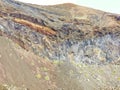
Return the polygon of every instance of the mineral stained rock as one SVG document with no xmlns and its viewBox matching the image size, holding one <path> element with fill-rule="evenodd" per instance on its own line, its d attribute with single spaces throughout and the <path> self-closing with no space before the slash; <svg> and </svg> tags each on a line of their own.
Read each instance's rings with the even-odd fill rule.
<svg viewBox="0 0 120 90">
<path fill-rule="evenodd" d="M 0 36 L 9 38 L 13 42 L 20 47 L 26 51 L 24 52 L 30 52 L 35 54 L 37 58 L 47 59 L 51 61 L 55 61 L 56 62 L 57 60 L 61 61 L 70 62 L 81 63 L 89 65 L 107 65 L 112 64 L 116 65 L 120 64 L 120 15 L 106 12 L 76 5 L 74 4 L 68 3 L 51 6 L 44 6 L 29 4 L 22 3 L 15 0 L 0 0 Z M 0 72 L 2 69 L 3 76 L 1 76 L 5 78 L 3 68 L 1 62 L 0 65 Z M 32 66 L 37 65 L 34 61 L 30 61 Z M 31 90 L 35 90 L 36 85 L 34 84 Z M 51 89 L 54 90 L 65 90 L 63 89 Z M 42 75 L 37 72 L 40 77 L 41 79 Z M 15 81 L 9 78 L 8 80 L 12 81 L 14 82 Z M 2 45 L 2 41 L 4 41 L 2 38 L 0 43 Z M 0 52 L 0 58 L 2 58 L 2 54 Z M 20 73 L 16 71 L 19 77 Z M 26 72 L 25 77 L 29 75 Z M 21 78 L 21 82 L 25 81 L 20 77 Z M 29 77 L 26 79 L 30 82 Z M 23 68 L 28 68 L 29 66 L 29 65 L 25 67 Z M 22 68 L 18 68 L 18 70 L 22 70 Z M 36 83 L 36 80 L 33 80 L 34 83 Z M 72 89 L 64 89 L 67 90 L 74 90 Z M 43 70 L 48 70 L 45 68 L 43 68 Z M 22 56 L 21 59 L 25 59 Z M 8 60 L 7 63 L 11 63 Z M 41 90 L 37 88 L 36 90 Z M 28 64 L 29 60 L 28 61 L 26 60 Z M 16 61 L 15 63 L 18 65 Z M 21 73 L 25 73 L 24 71 Z M 75 90 L 79 90 L 81 89 L 77 89 Z M 98 90 L 100 89 L 96 89 L 94 90 Z M 28 56 L 29 54 L 25 55 Z M 7 45 L 6 48 L 8 48 Z M 12 54 L 9 55 L 12 56 Z M 34 68 L 31 69 L 34 70 Z M 30 86 L 29 83 L 28 86 Z M 9 52 L 11 51 L 6 51 Z M 20 62 L 23 63 L 25 62 Z M 13 69 L 11 66 L 10 67 Z M 50 89 L 45 89 L 48 90 Z M 84 89 L 87 90 L 89 89 Z"/>
</svg>

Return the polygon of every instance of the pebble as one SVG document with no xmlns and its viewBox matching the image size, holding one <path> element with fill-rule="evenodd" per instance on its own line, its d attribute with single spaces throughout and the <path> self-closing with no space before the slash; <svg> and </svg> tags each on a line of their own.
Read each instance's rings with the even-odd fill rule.
<svg viewBox="0 0 120 90">
<path fill-rule="evenodd" d="M 0 55 L 0 59 L 2 57 L 1 53 Z"/>
<path fill-rule="evenodd" d="M 9 55 L 11 58 L 12 54 L 12 53 L 10 53 Z"/>
</svg>

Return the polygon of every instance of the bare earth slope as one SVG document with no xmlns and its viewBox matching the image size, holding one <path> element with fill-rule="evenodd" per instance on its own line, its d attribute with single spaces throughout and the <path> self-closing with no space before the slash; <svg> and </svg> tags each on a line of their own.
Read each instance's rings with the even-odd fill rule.
<svg viewBox="0 0 120 90">
<path fill-rule="evenodd" d="M 30 4 L 27 4 L 12 0 L 0 0 L 0 90 L 2 86 L 9 90 L 27 90 L 25 89 L 32 90 L 120 90 L 120 72 L 119 68 L 120 60 L 120 14 L 114 14 L 97 10 L 91 8 L 80 6 L 74 4 L 68 3 L 51 6 L 42 6 Z"/>
<path fill-rule="evenodd" d="M 17 45 L 15 44 L 10 40 L 4 37 L 0 37 L 0 42 L 3 44 L 0 44 L 0 70 L 1 74 L 0 78 L 1 84 L 7 84 L 11 86 L 11 85 L 23 88 L 29 87 L 30 89 L 31 90 L 48 90 L 47 88 L 51 87 L 50 86 L 50 84 L 48 87 L 47 82 L 48 84 L 47 80 L 41 80 L 41 81 L 40 83 L 39 78 L 36 77 L 37 74 L 38 76 L 40 72 L 37 72 L 37 69 L 40 69 L 42 67 L 44 68 L 46 65 L 43 63 L 47 63 L 47 67 L 46 68 L 50 65 L 49 61 L 44 61 L 42 62 L 41 58 L 37 58 L 37 56 L 34 56 L 36 55 L 29 53 L 31 52 L 27 52 L 22 49 Z M 37 63 L 35 66 L 31 64 L 33 64 L 33 63 Z M 40 59 L 40 65 L 39 63 L 36 62 L 38 62 Z M 51 67 L 48 68 L 51 69 Z M 32 58 L 31 56 L 32 54 Z M 11 88 L 10 90 L 12 90 Z M 41 85 L 42 84 L 44 85 Z M 47 89 L 44 89 L 45 88 Z"/>
</svg>

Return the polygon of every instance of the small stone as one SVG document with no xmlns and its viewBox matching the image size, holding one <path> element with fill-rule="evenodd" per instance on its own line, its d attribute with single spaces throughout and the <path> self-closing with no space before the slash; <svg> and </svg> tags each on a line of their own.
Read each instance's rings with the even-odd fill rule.
<svg viewBox="0 0 120 90">
<path fill-rule="evenodd" d="M 23 56 L 21 56 L 22 61 L 23 60 Z"/>
<path fill-rule="evenodd" d="M 31 62 L 31 65 L 34 66 L 36 64 L 33 62 Z"/>
<path fill-rule="evenodd" d="M 91 80 L 87 79 L 88 82 Z"/>
<path fill-rule="evenodd" d="M 41 77 L 41 74 L 37 74 L 36 77 L 38 79 L 42 78 Z"/>
<path fill-rule="evenodd" d="M 49 76 L 45 76 L 45 80 L 50 80 Z"/>
<path fill-rule="evenodd" d="M 12 53 L 10 53 L 9 55 L 11 58 L 12 54 Z"/>
<path fill-rule="evenodd" d="M 0 59 L 2 57 L 1 53 L 0 55 Z"/>
</svg>

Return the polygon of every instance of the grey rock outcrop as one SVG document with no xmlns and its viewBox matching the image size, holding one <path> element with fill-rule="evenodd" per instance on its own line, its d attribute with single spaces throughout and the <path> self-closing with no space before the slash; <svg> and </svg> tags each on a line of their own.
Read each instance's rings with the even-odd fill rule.
<svg viewBox="0 0 120 90">
<path fill-rule="evenodd" d="M 55 6 L 38 6 L 40 7 L 29 5 L 30 4 L 25 5 L 22 3 L 11 0 L 1 0 L 0 2 L 1 2 L 5 3 L 0 5 L 2 7 L 0 13 L 0 35 L 5 35 L 7 36 L 17 43 L 22 47 L 27 50 L 33 51 L 36 55 L 43 57 L 47 57 L 52 60 L 73 60 L 77 62 L 82 62 L 90 64 L 105 64 L 114 62 L 119 61 L 120 55 L 120 31 L 119 16 L 118 16 L 114 14 L 104 12 L 84 7 L 84 8 L 73 4 L 71 9 L 70 7 L 68 11 L 66 11 L 59 5 L 55 7 Z M 37 25 L 44 28 L 49 27 L 53 32 L 57 33 L 53 35 L 48 35 L 41 32 L 34 31 L 34 27 Z M 35 24 L 32 29 L 30 25 L 30 24 Z M 19 19 L 19 22 L 17 22 L 13 19 Z M 81 14 L 79 9 L 83 10 Z M 55 8 L 59 12 L 55 12 Z M 84 11 L 86 10 L 87 8 L 89 12 Z M 67 8 L 69 5 L 65 4 Z M 4 6 L 10 7 L 12 8 L 7 8 Z M 77 11 L 74 10 L 77 9 Z M 22 9 L 25 8 L 27 9 Z"/>
</svg>

